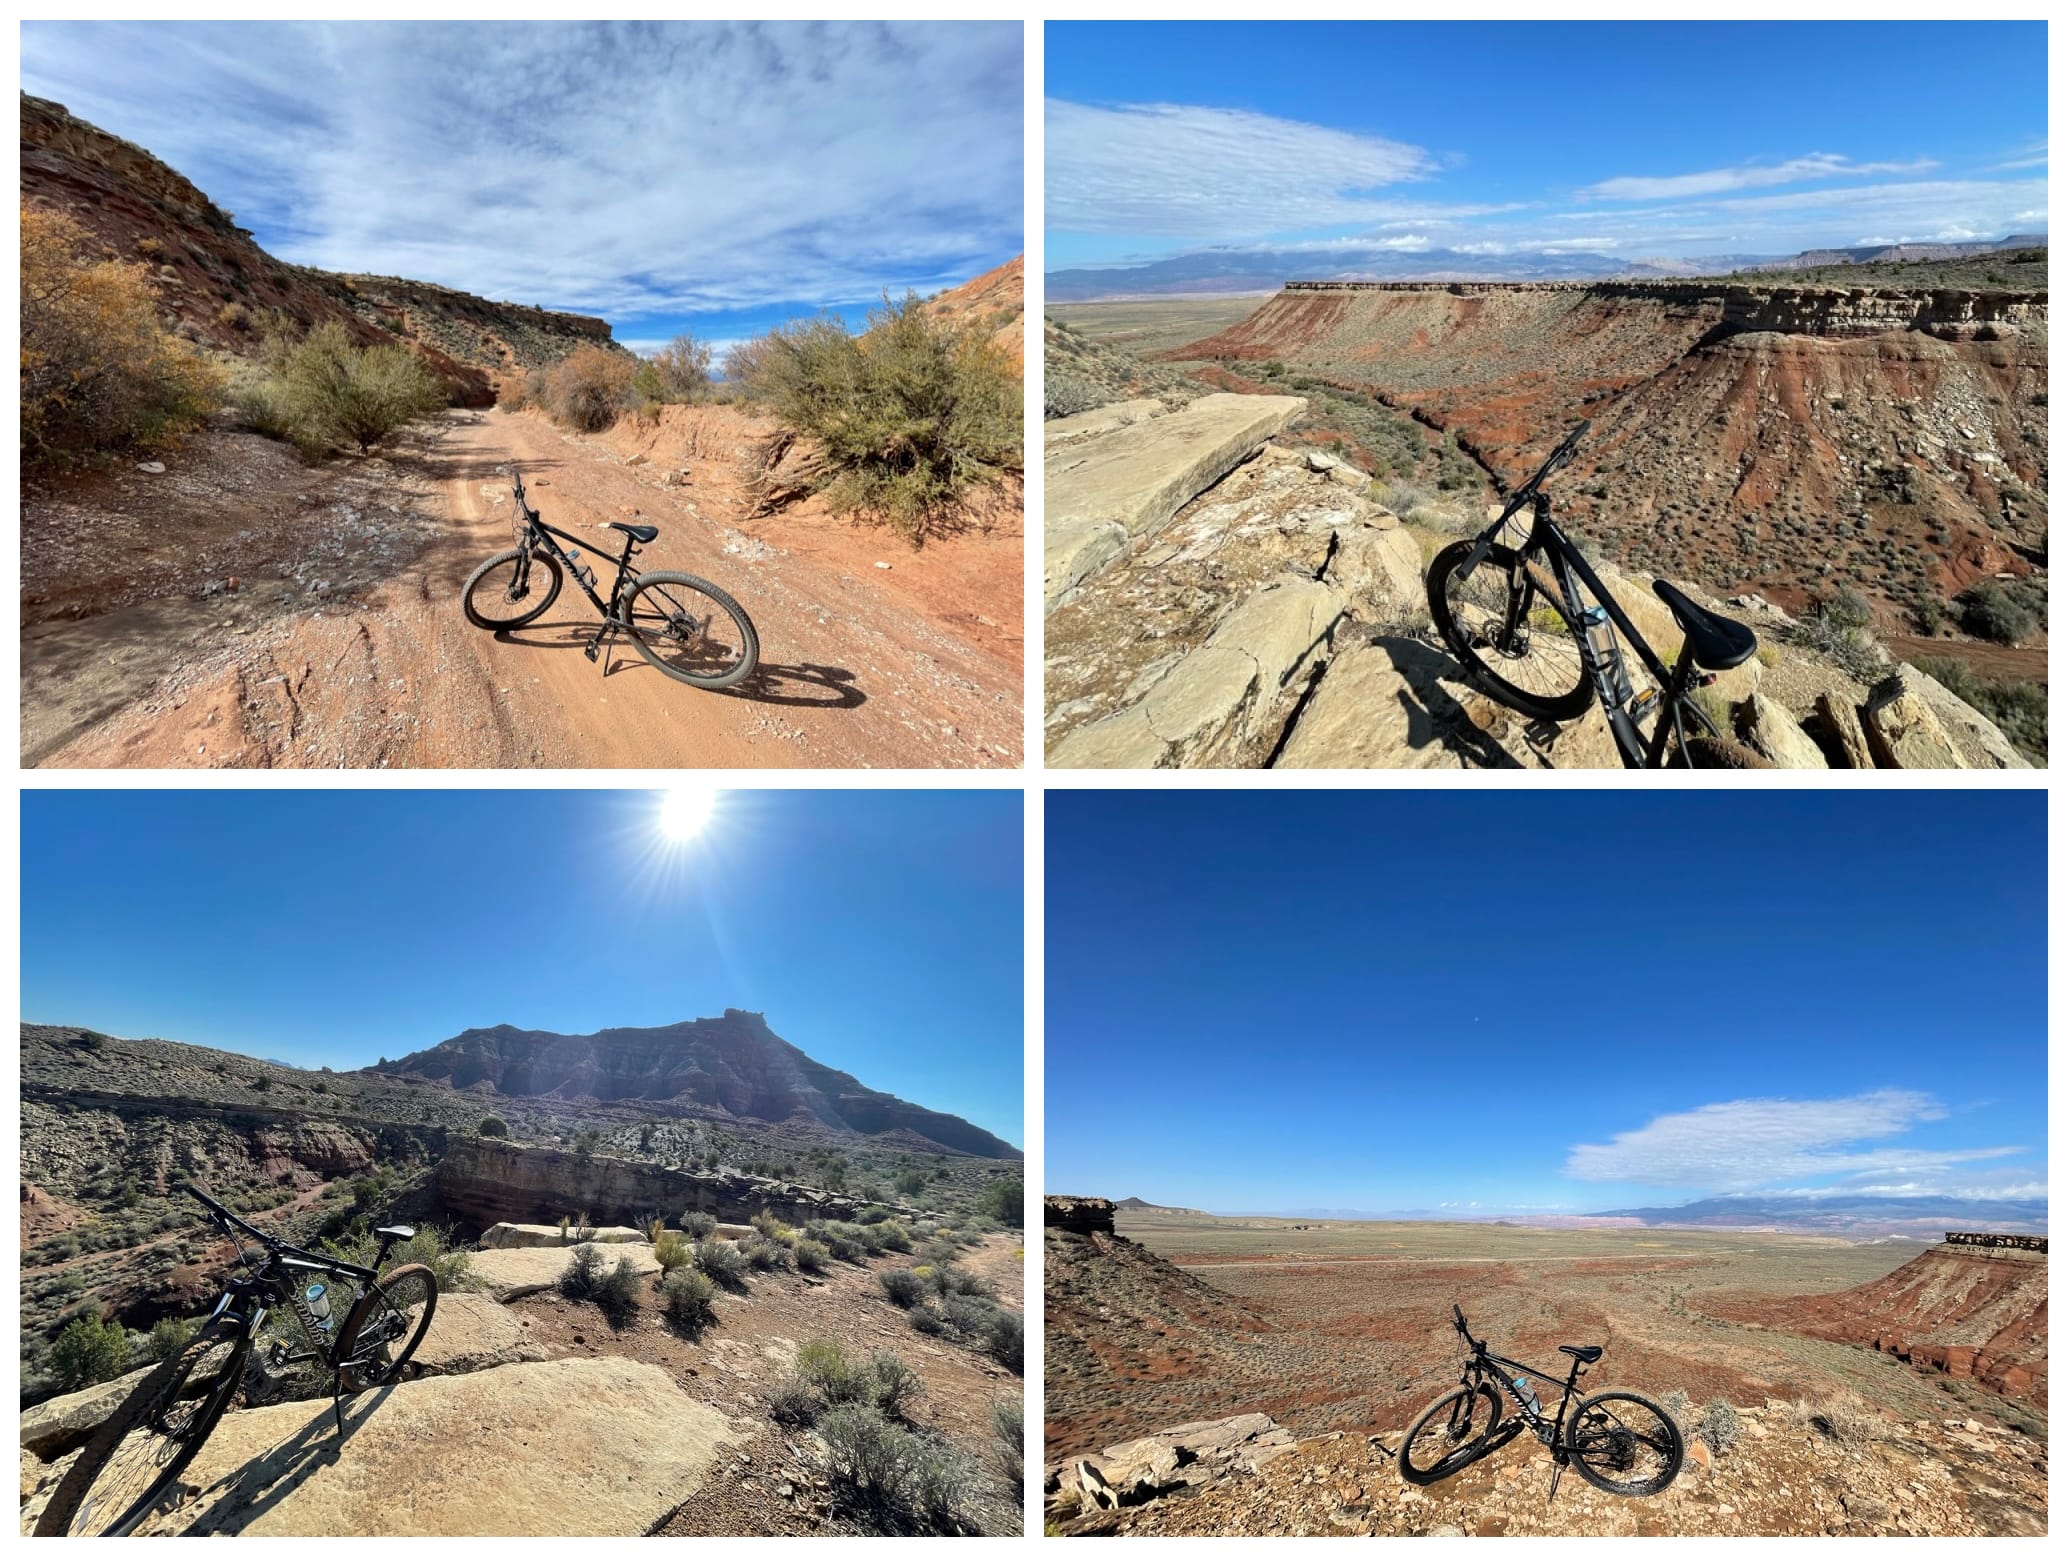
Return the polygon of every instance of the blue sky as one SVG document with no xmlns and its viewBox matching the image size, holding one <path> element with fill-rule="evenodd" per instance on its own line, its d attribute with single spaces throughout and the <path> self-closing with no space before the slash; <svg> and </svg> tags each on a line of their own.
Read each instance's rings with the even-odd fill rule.
<svg viewBox="0 0 2068 1557">
<path fill-rule="evenodd" d="M 1587 250 L 1630 259 L 1790 253 L 1813 246 L 2002 236 L 2046 227 L 2046 35 L 2043 23 L 1875 23 L 1048 23 L 1045 34 L 1047 269 L 1157 257 L 1208 247 L 1317 244 L 1357 237 L 1409 251 L 1432 248 Z M 1988 62 L 1972 78 L 1940 70 L 1943 61 Z"/>
<path fill-rule="evenodd" d="M 721 791 L 703 835 L 685 846 L 662 842 L 656 793 L 608 791 L 29 791 L 22 796 L 23 1019 L 180 1040 L 298 1064 L 354 1068 L 498 1023 L 568 1033 L 672 1023 L 737 1007 L 763 1012 L 778 1035 L 868 1085 L 967 1119 L 1022 1145 L 1022 798 L 1019 792 Z"/>
<path fill-rule="evenodd" d="M 500 299 L 600 315 L 634 348 L 662 344 L 684 328 L 725 345 L 825 307 L 857 320 L 884 288 L 932 293 L 1006 261 L 1022 250 L 1022 28 L 1018 21 L 965 24 L 24 23 L 21 85 L 146 148 L 187 176 L 279 258 L 323 268 L 404 276 Z"/>
<path fill-rule="evenodd" d="M 1970 792 L 1683 792 L 1051 793 L 1046 818 L 1046 1188 L 1238 1213 L 1318 1208 L 1433 1215 L 1578 1212 L 1685 1203 L 1714 1193 L 1836 1192 L 2045 1196 L 2046 1159 L 2044 795 Z"/>
</svg>

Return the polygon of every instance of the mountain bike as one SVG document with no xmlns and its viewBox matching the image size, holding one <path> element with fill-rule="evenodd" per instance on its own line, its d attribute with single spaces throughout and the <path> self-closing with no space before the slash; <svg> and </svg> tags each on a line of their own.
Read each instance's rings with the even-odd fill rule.
<svg viewBox="0 0 2068 1557">
<path fill-rule="evenodd" d="M 1664 580 L 1652 586 L 1686 637 L 1669 670 L 1555 520 L 1543 482 L 1571 459 L 1590 422 L 1575 426 L 1536 472 L 1513 493 L 1496 520 L 1477 536 L 1451 544 L 1434 556 L 1427 577 L 1429 605 L 1437 633 L 1474 682 L 1492 698 L 1532 718 L 1561 722 L 1577 719 L 1598 699 L 1625 768 L 1766 768 L 1765 757 L 1723 736 L 1692 694 L 1753 656 L 1759 644 L 1751 628 L 1705 608 Z M 1619 632 L 1652 678 L 1654 685 L 1635 692 L 1618 641 Z M 1501 532 L 1527 507 L 1531 514 L 1519 547 L 1500 543 Z"/>
<path fill-rule="evenodd" d="M 376 1228 L 377 1252 L 372 1268 L 295 1247 L 245 1222 L 196 1186 L 183 1185 L 235 1247 L 238 1270 L 195 1335 L 142 1379 L 87 1442 L 37 1521 L 36 1535 L 128 1535 L 165 1496 L 210 1436 L 241 1385 L 258 1335 L 270 1314 L 283 1307 L 293 1314 L 309 1349 L 297 1352 L 276 1338 L 261 1362 L 271 1375 L 311 1361 L 331 1371 L 333 1412 L 343 1433 L 342 1396 L 385 1386 L 400 1377 L 430 1325 L 438 1295 L 437 1276 L 423 1264 L 403 1264 L 383 1272 L 391 1245 L 415 1236 L 407 1225 Z"/>
<path fill-rule="evenodd" d="M 1574 1359 L 1565 1380 L 1490 1351 L 1486 1343 L 1471 1336 L 1463 1312 L 1453 1304 L 1454 1325 L 1466 1351 L 1459 1385 L 1434 1401 L 1407 1430 L 1396 1459 L 1404 1481 L 1427 1486 L 1460 1471 L 1525 1431 L 1534 1431 L 1554 1456 L 1551 1496 L 1568 1463 L 1596 1488 L 1620 1496 L 1651 1496 L 1665 1489 L 1679 1473 L 1685 1454 L 1682 1432 L 1670 1413 L 1644 1395 L 1618 1388 L 1574 1398 L 1583 1369 L 1600 1360 L 1603 1347 L 1563 1345 L 1557 1349 Z M 1563 1389 L 1555 1415 L 1547 1414 L 1530 1382 L 1531 1377 Z M 1517 1408 L 1520 1417 L 1503 1430 L 1504 1397 Z"/>
<path fill-rule="evenodd" d="M 593 663 L 616 633 L 625 633 L 649 664 L 672 678 L 706 689 L 728 688 L 752 674 L 759 660 L 758 635 L 744 610 L 718 586 L 687 573 L 670 571 L 638 572 L 630 566 L 635 551 L 658 536 L 658 526 L 611 521 L 607 526 L 625 537 L 608 600 L 596 592 L 596 571 L 580 562 L 579 537 L 549 525 L 527 504 L 520 471 L 512 468 L 517 547 L 485 561 L 465 583 L 462 606 L 469 621 L 486 631 L 503 632 L 527 626 L 553 605 L 569 572 L 604 620 L 583 650 Z"/>
</svg>

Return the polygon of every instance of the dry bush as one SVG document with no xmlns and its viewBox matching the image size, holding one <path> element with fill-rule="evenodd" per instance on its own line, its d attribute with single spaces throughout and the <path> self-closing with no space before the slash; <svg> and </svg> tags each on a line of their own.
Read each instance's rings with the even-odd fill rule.
<svg viewBox="0 0 2068 1557">
<path fill-rule="evenodd" d="M 88 257 L 91 235 L 69 217 L 37 205 L 21 209 L 21 311 L 20 410 L 23 465 L 28 468 L 66 468 L 92 463 L 115 453 L 164 449 L 201 424 L 219 402 L 225 380 L 221 371 L 161 326 L 144 267 Z"/>
<path fill-rule="evenodd" d="M 539 398 L 551 419 L 575 430 L 593 433 L 608 430 L 633 403 L 633 383 L 641 364 L 629 354 L 596 346 L 583 346 L 541 373 Z"/>
<path fill-rule="evenodd" d="M 1848 1391 L 1839 1391 L 1818 1399 L 1793 1402 L 1791 1412 L 1798 1424 L 1810 1431 L 1843 1444 L 1856 1445 L 1890 1440 L 1898 1435 L 1893 1424 L 1858 1396 Z"/>
<path fill-rule="evenodd" d="M 693 403 L 709 397 L 711 389 L 712 348 L 688 334 L 676 337 L 650 360 L 667 399 L 676 403 Z"/>
<path fill-rule="evenodd" d="M 350 445 L 365 454 L 408 423 L 433 415 L 450 403 L 447 392 L 416 352 L 399 345 L 359 346 L 341 321 L 319 323 L 298 340 L 281 333 L 267 341 L 265 378 L 240 382 L 237 400 L 256 431 L 288 438 L 311 455 Z"/>
</svg>

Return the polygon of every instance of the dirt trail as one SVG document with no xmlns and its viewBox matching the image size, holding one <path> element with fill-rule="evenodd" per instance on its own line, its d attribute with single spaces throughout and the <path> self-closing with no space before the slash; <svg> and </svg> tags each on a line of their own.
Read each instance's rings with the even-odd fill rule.
<svg viewBox="0 0 2068 1557">
<path fill-rule="evenodd" d="M 948 538 L 916 553 L 887 533 L 853 528 L 807 506 L 775 520 L 745 521 L 743 460 L 754 424 L 727 408 L 670 408 L 670 420 L 631 436 L 654 454 L 621 453 L 626 433 L 578 439 L 526 414 L 453 412 L 431 438 L 418 469 L 429 485 L 420 545 L 366 586 L 308 598 L 257 573 L 233 596 L 149 600 L 89 619 L 36 622 L 24 632 L 24 760 L 45 766 L 550 767 L 873 767 L 1016 766 L 1020 760 L 1020 541 L 1017 530 Z M 598 621 L 585 597 L 570 587 L 540 623 L 497 637 L 470 627 L 459 609 L 460 586 L 478 563 L 511 543 L 508 465 L 522 464 L 531 501 L 551 524 L 592 540 L 582 551 L 607 581 L 612 521 L 637 515 L 662 533 L 637 559 L 644 569 L 682 569 L 714 581 L 745 605 L 762 639 L 761 670 L 741 686 L 714 694 L 669 681 L 620 641 L 606 671 L 581 653 Z M 686 486 L 663 485 L 666 471 L 688 471 Z"/>
</svg>

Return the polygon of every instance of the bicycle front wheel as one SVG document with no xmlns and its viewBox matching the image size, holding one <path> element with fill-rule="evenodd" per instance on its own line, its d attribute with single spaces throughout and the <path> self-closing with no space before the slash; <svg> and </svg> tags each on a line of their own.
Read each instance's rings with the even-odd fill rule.
<svg viewBox="0 0 2068 1557">
<path fill-rule="evenodd" d="M 1566 1427 L 1565 1446 L 1570 1462 L 1588 1482 L 1608 1493 L 1625 1496 L 1647 1496 L 1661 1491 L 1674 1480 L 1683 1462 L 1685 1450 L 1681 1429 L 1668 1411 L 1642 1394 L 1614 1389 L 1587 1396 L 1578 1402 Z"/>
<path fill-rule="evenodd" d="M 1585 714 L 1594 694 L 1581 653 L 1579 626 L 1570 620 L 1555 583 L 1537 564 L 1524 561 L 1512 548 L 1494 545 L 1468 579 L 1461 576 L 1463 564 L 1479 543 L 1467 539 L 1445 548 L 1435 556 L 1426 579 L 1430 609 L 1436 628 L 1453 655 L 1473 673 L 1491 695 L 1521 713 L 1562 722 Z"/>
<path fill-rule="evenodd" d="M 126 1536 L 168 1491 L 211 1434 L 241 1382 L 251 1342 L 248 1332 L 236 1321 L 214 1321 L 143 1379 L 90 1439 L 38 1518 L 36 1535 Z"/>
<path fill-rule="evenodd" d="M 563 572 L 559 563 L 549 552 L 514 549 L 487 560 L 469 579 L 463 589 L 463 608 L 469 621 L 484 630 L 502 631 L 528 625 L 551 606 L 562 588 Z"/>
<path fill-rule="evenodd" d="M 417 1349 L 433 1318 L 439 1290 L 435 1273 L 427 1266 L 409 1263 L 386 1272 L 356 1302 L 339 1337 L 336 1354 L 342 1381 L 349 1392 L 379 1388 L 397 1380 Z"/>
<path fill-rule="evenodd" d="M 1502 1401 L 1491 1383 L 1458 1386 L 1434 1401 L 1408 1429 L 1396 1457 L 1402 1479 L 1416 1485 L 1428 1485 L 1458 1472 L 1487 1452 L 1491 1437 L 1501 1418 Z"/>
<path fill-rule="evenodd" d="M 729 595 L 705 580 L 678 571 L 640 574 L 625 598 L 625 624 L 642 656 L 670 677 L 707 689 L 728 688 L 749 676 L 758 664 L 759 638 L 746 613 Z"/>
</svg>

